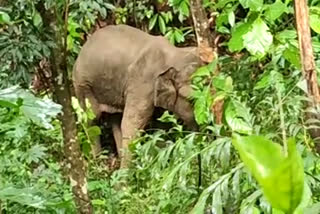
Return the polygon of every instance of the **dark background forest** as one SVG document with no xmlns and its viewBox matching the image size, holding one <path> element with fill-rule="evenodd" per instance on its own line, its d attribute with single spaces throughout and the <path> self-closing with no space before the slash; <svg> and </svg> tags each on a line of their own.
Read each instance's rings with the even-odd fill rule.
<svg viewBox="0 0 320 214">
<path fill-rule="evenodd" d="M 307 104 L 313 102 L 307 77 L 303 72 L 305 63 L 300 55 L 301 49 L 296 28 L 297 19 L 293 0 L 205 0 L 192 2 L 201 2 L 208 28 L 210 45 L 203 52 L 214 51 L 202 59 L 207 63 L 194 73 L 192 83 L 194 92 L 191 98 L 199 131 L 193 132 L 185 128 L 178 119 L 169 112 L 165 112 L 158 120 L 167 125 L 167 129 L 150 128 L 142 131 L 129 147 L 133 157 L 129 169 L 119 169 L 108 127 L 89 126 L 87 121 L 95 117 L 90 110 L 84 111 L 74 97 L 71 79 L 72 68 L 83 44 L 96 30 L 112 24 L 128 24 L 151 34 L 165 36 L 173 45 L 181 47 L 198 45 L 191 0 L 74 0 L 66 1 L 44 0 L 0 0 L 0 213 L 94 213 L 154 213 L 221 213 L 259 214 L 301 213 L 312 214 L 320 213 L 320 145 L 311 130 L 319 129 L 319 119 L 307 115 L 320 113 L 319 106 Z M 320 74 L 320 0 L 308 0 L 308 16 L 314 60 L 314 74 Z M 95 160 L 90 153 L 91 139 L 102 133 L 107 149 Z M 77 141 L 75 145 L 67 142 L 62 127 L 75 119 Z M 73 165 L 83 169 L 80 174 L 82 184 L 74 184 L 72 179 Z M 288 146 L 288 156 L 275 156 L 280 149 L 280 145 Z M 85 186 L 84 199 L 76 195 L 76 189 Z M 58 77 L 63 77 L 63 87 L 58 87 Z M 261 176 L 264 172 L 271 174 L 267 179 Z M 248 138 L 235 138 L 235 133 Z M 320 79 L 316 79 L 315 84 L 320 83 Z M 63 97 L 69 101 L 62 103 Z"/>
</svg>

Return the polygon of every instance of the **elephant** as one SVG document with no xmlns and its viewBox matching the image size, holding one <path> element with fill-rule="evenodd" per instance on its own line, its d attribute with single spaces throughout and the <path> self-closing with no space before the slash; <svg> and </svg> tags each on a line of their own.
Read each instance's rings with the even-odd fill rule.
<svg viewBox="0 0 320 214">
<path fill-rule="evenodd" d="M 191 129 L 197 129 L 197 125 L 195 121 L 192 105 L 189 100 L 192 90 L 190 77 L 202 63 L 198 54 L 196 47 L 189 47 L 179 48 L 174 46 L 165 37 L 151 35 L 136 28 L 126 25 L 109 25 L 94 32 L 83 46 L 74 65 L 73 70 L 72 78 L 76 96 L 79 100 L 81 106 L 85 109 L 85 99 L 89 100 L 92 110 L 98 119 L 104 111 L 109 114 L 113 133 L 117 149 L 121 162 L 121 168 L 127 168 L 130 160 L 130 153 L 128 150 L 128 144 L 136 136 L 136 131 L 144 128 L 150 119 L 155 108 L 159 107 L 172 112 L 179 118 Z M 112 118 L 112 114 L 122 113 L 122 120 L 118 119 Z M 95 152 L 99 147 L 99 143 L 96 143 Z"/>
</svg>

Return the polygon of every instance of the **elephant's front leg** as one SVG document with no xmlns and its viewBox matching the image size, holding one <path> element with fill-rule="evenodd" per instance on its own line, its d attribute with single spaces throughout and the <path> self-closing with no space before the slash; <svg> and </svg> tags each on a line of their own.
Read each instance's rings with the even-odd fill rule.
<svg viewBox="0 0 320 214">
<path fill-rule="evenodd" d="M 121 168 L 127 168 L 129 163 L 131 159 L 131 155 L 129 149 L 129 144 L 135 136 L 137 131 L 144 128 L 148 122 L 152 115 L 154 107 L 150 100 L 146 99 L 141 99 L 137 100 L 132 98 L 131 100 L 127 100 L 121 124 L 122 137 Z"/>
</svg>

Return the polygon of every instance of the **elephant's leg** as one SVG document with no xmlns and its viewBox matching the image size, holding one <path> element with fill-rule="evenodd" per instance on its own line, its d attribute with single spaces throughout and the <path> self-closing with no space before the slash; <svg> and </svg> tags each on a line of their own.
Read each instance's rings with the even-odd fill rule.
<svg viewBox="0 0 320 214">
<path fill-rule="evenodd" d="M 153 103 L 150 103 L 148 98 L 142 99 L 141 100 L 141 96 L 139 100 L 135 99 L 127 100 L 125 107 L 123 116 L 121 124 L 122 137 L 122 141 L 121 164 L 121 168 L 126 168 L 128 165 L 131 158 L 130 151 L 129 153 L 128 147 L 130 142 L 135 136 L 137 131 L 144 128 L 148 122 L 152 115 L 154 107 L 153 108 Z"/>
<path fill-rule="evenodd" d="M 112 130 L 114 138 L 115 141 L 118 154 L 119 157 L 121 157 L 121 153 L 122 145 L 121 147 L 122 142 L 122 138 L 121 127 L 121 115 L 110 115 L 110 123 L 111 121 Z"/>
</svg>

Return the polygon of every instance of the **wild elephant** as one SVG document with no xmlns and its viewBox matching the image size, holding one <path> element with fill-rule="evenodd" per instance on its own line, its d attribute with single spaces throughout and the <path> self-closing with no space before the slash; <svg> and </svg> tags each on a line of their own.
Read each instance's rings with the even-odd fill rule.
<svg viewBox="0 0 320 214">
<path fill-rule="evenodd" d="M 200 66 L 201 62 L 195 47 L 182 48 L 178 48 L 169 43 L 164 37 L 158 36 L 153 36 L 137 29 L 126 25 L 111 25 L 96 31 L 88 40 L 82 48 L 74 66 L 73 73 L 73 81 L 76 95 L 80 102 L 83 108 L 85 108 L 85 98 L 89 100 L 96 117 L 100 117 L 102 112 L 111 113 L 122 113 L 122 121 L 112 120 L 112 127 L 117 148 L 118 154 L 121 154 L 121 167 L 127 167 L 130 156 L 127 150 L 129 141 L 134 137 L 137 130 L 143 129 L 152 115 L 155 107 L 160 107 L 168 110 L 174 113 L 185 122 L 185 124 L 191 128 L 196 128 L 192 106 L 188 100 L 191 90 L 190 79 L 191 74 Z M 97 143 L 96 148 L 100 147 Z"/>
</svg>

